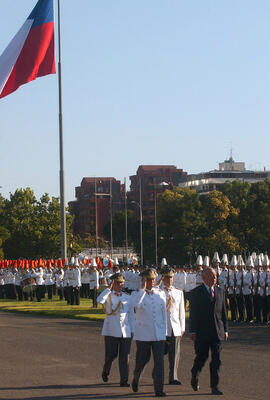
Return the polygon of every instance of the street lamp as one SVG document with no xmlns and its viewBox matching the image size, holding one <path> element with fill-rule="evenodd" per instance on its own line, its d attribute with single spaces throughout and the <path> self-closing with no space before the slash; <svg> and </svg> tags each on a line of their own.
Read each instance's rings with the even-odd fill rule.
<svg viewBox="0 0 270 400">
<path fill-rule="evenodd" d="M 98 224 L 97 205 L 97 197 L 100 196 L 109 196 L 110 198 L 110 239 L 111 255 L 111 259 L 113 255 L 113 239 L 112 220 L 112 184 L 110 179 L 110 193 L 97 193 L 96 180 L 95 183 L 95 194 L 94 192 L 95 198 L 95 208 L 96 228 L 96 256 L 97 258 L 97 253 L 98 233 Z"/>
<path fill-rule="evenodd" d="M 125 191 L 125 195 L 124 199 L 125 201 L 125 237 L 126 253 L 126 261 L 128 264 L 128 235 L 127 231 L 128 227 L 127 212 L 127 200 L 126 183 L 126 178 L 124 179 Z"/>
<path fill-rule="evenodd" d="M 156 267 L 158 264 L 158 250 L 157 233 L 157 201 L 156 184 L 156 176 L 154 179 L 154 213 L 155 223 L 154 221 L 155 229 L 155 261 Z"/>
<path fill-rule="evenodd" d="M 143 265 L 143 242 L 142 221 L 143 223 L 142 216 L 142 200 L 141 183 L 141 176 L 139 179 L 139 186 L 140 202 L 140 239 L 141 255 L 141 265 Z"/>
<path fill-rule="evenodd" d="M 142 201 L 141 184 L 141 177 L 139 177 L 139 203 L 132 201 L 131 203 L 135 204 L 139 207 L 140 217 L 140 248 L 141 256 L 140 254 L 141 265 L 143 265 L 143 229 L 142 222 L 143 224 L 142 209 Z"/>
</svg>

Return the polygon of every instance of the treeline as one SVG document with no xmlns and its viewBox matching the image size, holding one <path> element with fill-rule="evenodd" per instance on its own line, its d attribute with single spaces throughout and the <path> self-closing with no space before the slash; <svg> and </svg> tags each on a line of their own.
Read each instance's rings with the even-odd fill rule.
<svg viewBox="0 0 270 400">
<path fill-rule="evenodd" d="M 214 191 L 202 196 L 188 188 L 171 191 L 167 190 L 158 197 L 157 215 L 158 233 L 158 260 L 165 256 L 168 262 L 175 264 L 195 262 L 197 255 L 213 255 L 214 251 L 221 253 L 248 255 L 251 251 L 264 252 L 270 248 L 270 180 L 259 182 L 254 184 L 246 183 L 237 180 L 232 182 L 226 182 L 223 186 L 221 191 Z M 144 256 L 145 263 L 155 263 L 155 239 L 154 226 L 143 220 L 143 234 Z M 133 244 L 138 254 L 140 254 L 140 243 L 139 222 L 135 220 L 133 213 L 129 210 L 128 217 L 128 235 L 129 245 Z M 125 244 L 125 215 L 120 211 L 115 217 L 113 221 L 113 234 L 114 242 L 118 247 Z M 105 235 L 109 238 L 109 229 L 105 227 Z"/>
<path fill-rule="evenodd" d="M 167 190 L 158 196 L 157 209 L 158 241 L 158 261 L 165 257 L 170 264 L 194 263 L 198 254 L 213 256 L 214 251 L 231 254 L 241 254 L 245 257 L 253 251 L 264 252 L 270 248 L 270 180 L 251 184 L 237 180 L 232 183 L 228 182 L 224 184 L 221 191 L 213 191 L 206 195 L 200 195 L 188 188 L 183 189 Z M 60 257 L 61 240 L 60 229 L 60 205 L 59 198 L 50 198 L 46 193 L 38 200 L 30 188 L 16 190 L 7 200 L 0 195 L 0 258 L 14 258 Z M 79 253 L 83 248 L 95 247 L 95 239 L 90 236 L 83 238 L 73 235 L 72 228 L 73 217 L 67 213 L 67 239 L 69 255 Z M 144 262 L 155 264 L 155 233 L 154 226 L 149 221 L 143 220 L 143 234 Z M 138 255 L 140 254 L 140 224 L 132 211 L 128 209 L 128 245 L 133 246 Z M 125 226 L 125 212 L 118 212 L 113 219 L 113 245 L 118 247 L 125 246 L 126 231 Z M 110 241 L 110 223 L 104 229 L 104 238 Z M 99 246 L 106 246 L 106 241 L 100 240 Z"/>
</svg>

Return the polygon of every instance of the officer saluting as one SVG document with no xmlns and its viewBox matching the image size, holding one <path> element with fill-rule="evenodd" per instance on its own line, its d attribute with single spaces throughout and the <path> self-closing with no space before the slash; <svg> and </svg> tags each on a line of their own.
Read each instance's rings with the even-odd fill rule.
<svg viewBox="0 0 270 400">
<path fill-rule="evenodd" d="M 111 283 L 110 287 L 104 290 L 97 298 L 97 302 L 105 306 L 106 317 L 105 318 L 102 331 L 102 335 L 105 336 L 105 361 L 102 374 L 102 378 L 104 382 L 107 382 L 113 360 L 118 356 L 119 358 L 120 386 L 125 387 L 129 387 L 128 379 L 129 369 L 129 358 L 131 343 L 131 339 L 133 332 L 134 311 L 131 307 L 130 296 L 122 291 L 124 284 L 124 276 L 120 273 L 116 273 L 110 276 Z"/>
<path fill-rule="evenodd" d="M 139 378 L 145 366 L 150 359 L 152 349 L 154 360 L 153 376 L 155 393 L 157 397 L 162 397 L 167 395 L 163 392 L 164 378 L 164 348 L 166 337 L 167 314 L 166 309 L 166 297 L 164 292 L 160 289 L 154 288 L 155 284 L 156 274 L 153 269 L 147 269 L 141 273 L 142 280 L 141 289 L 137 292 L 133 292 L 132 297 L 132 303 L 136 310 L 136 321 L 134 331 L 134 340 L 136 340 L 137 349 L 134 376 L 132 383 L 132 388 L 134 392 L 138 391 Z"/>
<path fill-rule="evenodd" d="M 169 362 L 169 385 L 180 385 L 181 383 L 178 379 L 178 368 L 180 357 L 180 342 L 185 330 L 185 312 L 183 291 L 172 286 L 175 271 L 168 266 L 161 270 L 163 284 L 163 288 L 166 298 L 167 320 L 167 328 L 165 350 L 165 354 L 168 354 Z"/>
</svg>

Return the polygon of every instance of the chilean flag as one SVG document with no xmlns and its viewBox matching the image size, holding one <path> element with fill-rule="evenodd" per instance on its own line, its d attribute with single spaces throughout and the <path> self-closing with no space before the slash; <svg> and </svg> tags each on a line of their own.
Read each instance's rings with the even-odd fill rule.
<svg viewBox="0 0 270 400">
<path fill-rule="evenodd" d="M 0 98 L 4 97 L 15 91 L 22 85 L 35 79 L 46 75 L 55 73 L 54 37 L 54 27 L 53 0 L 39 0 L 29 16 L 21 28 L 9 44 L 0 57 Z"/>
</svg>

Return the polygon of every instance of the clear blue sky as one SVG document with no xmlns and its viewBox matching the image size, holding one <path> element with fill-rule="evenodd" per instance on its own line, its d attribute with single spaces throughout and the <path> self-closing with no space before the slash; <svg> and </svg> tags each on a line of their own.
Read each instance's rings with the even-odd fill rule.
<svg viewBox="0 0 270 400">
<path fill-rule="evenodd" d="M 235 160 L 247 162 L 245 167 L 255 169 L 270 168 L 270 0 L 258 0 L 62 0 L 62 55 L 66 201 L 74 200 L 74 190 L 84 176 L 113 176 L 121 180 L 134 174 L 140 164 L 173 164 L 191 174 L 218 168 L 218 163 L 228 157 L 232 146 Z M 30 186 L 38 197 L 46 192 L 55 196 L 59 195 L 58 95 L 56 75 L 50 75 L 25 85 L 12 94 L 0 100 L 0 183 L 2 195 L 6 197 L 17 188 Z M 0 54 L 4 50 L 36 4 L 36 0 L 2 0 L 0 20 Z"/>
</svg>

